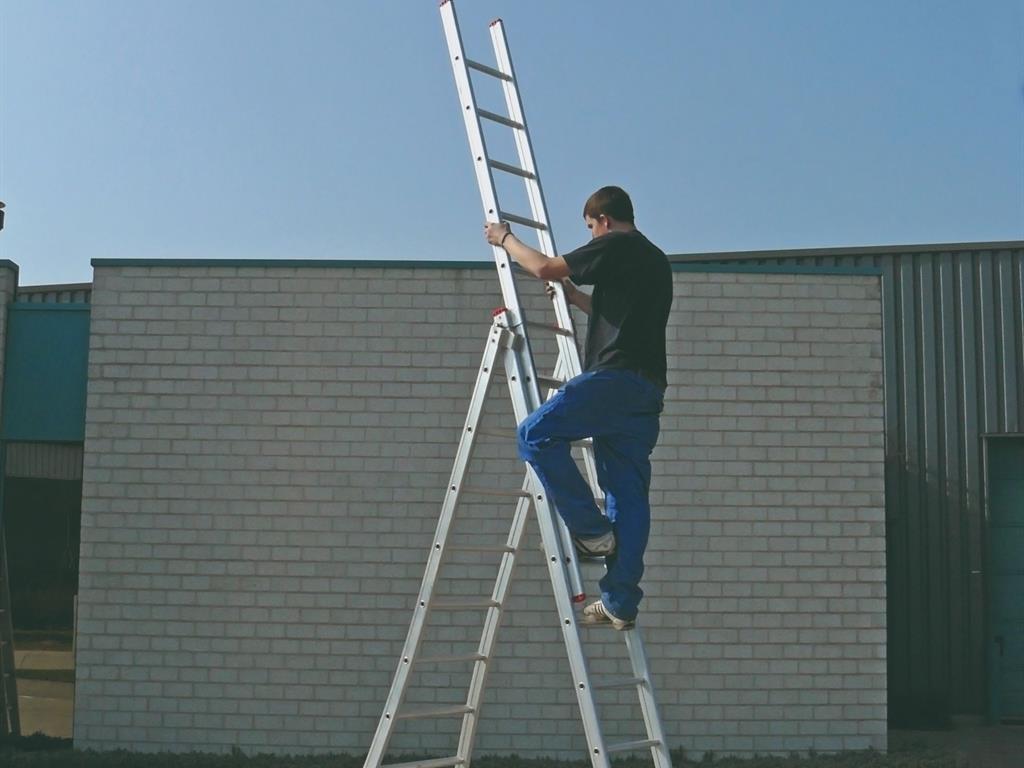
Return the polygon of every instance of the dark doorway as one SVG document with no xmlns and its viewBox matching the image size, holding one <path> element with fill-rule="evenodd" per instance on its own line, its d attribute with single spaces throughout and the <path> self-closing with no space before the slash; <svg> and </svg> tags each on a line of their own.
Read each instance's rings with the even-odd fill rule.
<svg viewBox="0 0 1024 768">
<path fill-rule="evenodd" d="M 3 522 L 6 534 L 13 623 L 16 630 L 72 630 L 74 621 L 74 597 L 77 593 L 81 515 L 81 446 L 22 444 L 8 444 L 7 471 L 4 479 Z"/>
<path fill-rule="evenodd" d="M 989 531 L 990 634 L 992 642 L 989 648 L 990 667 L 990 707 L 992 718 L 997 721 L 1024 723 L 1024 436 L 993 436 L 986 439 L 986 473 Z"/>
</svg>

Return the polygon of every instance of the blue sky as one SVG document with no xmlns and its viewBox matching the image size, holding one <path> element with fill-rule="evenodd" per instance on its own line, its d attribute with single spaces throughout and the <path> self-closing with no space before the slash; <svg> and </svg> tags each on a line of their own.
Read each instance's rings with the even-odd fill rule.
<svg viewBox="0 0 1024 768">
<path fill-rule="evenodd" d="M 91 258 L 490 259 L 480 234 L 482 214 L 435 0 L 212 0 L 1 0 L 0 22 L 0 198 L 8 204 L 0 257 L 20 264 L 22 284 L 89 281 Z M 500 15 L 505 21 L 558 246 L 566 251 L 587 237 L 579 215 L 586 195 L 605 183 L 621 184 L 633 195 L 640 228 L 669 253 L 1024 239 L 1024 0 L 755 1 L 456 0 L 468 55 L 490 63 L 489 20 Z M 496 142 L 491 154 L 508 156 Z"/>
</svg>

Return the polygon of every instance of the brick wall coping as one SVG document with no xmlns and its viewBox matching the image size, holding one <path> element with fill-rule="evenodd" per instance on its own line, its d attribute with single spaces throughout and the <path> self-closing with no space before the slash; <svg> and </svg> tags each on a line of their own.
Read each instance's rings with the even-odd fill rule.
<svg viewBox="0 0 1024 768">
<path fill-rule="evenodd" d="M 258 268 L 344 268 L 439 269 L 494 269 L 493 261 L 369 260 L 329 260 L 229 259 L 121 259 L 97 258 L 90 261 L 94 268 L 113 267 L 184 267 L 207 268 L 221 267 Z M 873 267 L 856 267 L 777 265 L 695 264 L 673 262 L 672 270 L 678 272 L 785 274 L 846 275 L 880 276 L 883 270 Z"/>
</svg>

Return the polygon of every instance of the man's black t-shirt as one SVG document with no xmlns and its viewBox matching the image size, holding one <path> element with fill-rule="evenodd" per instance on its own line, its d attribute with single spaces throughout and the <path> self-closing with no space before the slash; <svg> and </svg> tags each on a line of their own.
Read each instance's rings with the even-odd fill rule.
<svg viewBox="0 0 1024 768">
<path fill-rule="evenodd" d="M 584 370 L 625 369 L 637 371 L 664 387 L 666 383 L 666 351 L 665 330 L 673 297 L 671 268 L 665 254 L 636 229 L 628 232 L 614 231 L 596 238 L 564 256 L 571 271 L 571 280 L 578 285 L 593 284 L 592 308 L 586 342 Z"/>
</svg>

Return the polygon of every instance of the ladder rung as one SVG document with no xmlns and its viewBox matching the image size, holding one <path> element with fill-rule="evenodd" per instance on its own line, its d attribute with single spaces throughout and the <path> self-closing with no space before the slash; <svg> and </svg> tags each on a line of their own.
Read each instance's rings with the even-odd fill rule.
<svg viewBox="0 0 1024 768">
<path fill-rule="evenodd" d="M 660 746 L 660 740 L 654 739 L 640 740 L 621 743 L 607 746 L 605 751 L 612 753 L 628 751 L 632 751 L 655 746 Z"/>
<path fill-rule="evenodd" d="M 407 762 L 403 763 L 385 765 L 380 768 L 448 768 L 466 763 L 466 761 L 456 756 L 451 757 Z"/>
<path fill-rule="evenodd" d="M 517 435 L 514 430 L 503 431 L 499 430 L 481 429 L 476 430 L 477 435 L 509 439 L 515 439 Z"/>
<path fill-rule="evenodd" d="M 499 218 L 503 221 L 507 221 L 540 230 L 547 230 L 547 225 L 528 218 L 501 211 L 499 214 Z"/>
<path fill-rule="evenodd" d="M 414 710 L 406 713 L 397 714 L 394 719 L 399 720 L 425 719 L 428 718 L 450 716 L 466 714 L 474 712 L 473 708 L 466 705 L 455 705 Z"/>
<path fill-rule="evenodd" d="M 487 657 L 479 653 L 470 653 L 472 654 L 455 655 L 435 656 L 431 657 L 427 656 L 417 658 L 414 662 L 418 665 L 425 664 L 440 664 L 464 662 L 473 662 L 485 660 Z"/>
<path fill-rule="evenodd" d="M 556 334 L 571 337 L 575 336 L 574 332 L 560 327 L 560 326 L 543 323 L 527 321 L 524 324 L 529 327 L 549 331 Z"/>
<path fill-rule="evenodd" d="M 380 768 L 448 768 L 452 766 L 462 765 L 466 761 L 456 756 L 451 757 L 407 762 L 403 763 L 385 765 Z"/>
<path fill-rule="evenodd" d="M 499 79 L 511 82 L 513 80 L 512 76 L 505 73 L 497 69 L 481 63 L 466 58 L 464 60 L 467 67 Z"/>
<path fill-rule="evenodd" d="M 489 165 L 493 168 L 527 179 L 536 179 L 536 175 L 517 166 L 515 166 L 494 160 L 489 160 Z"/>
<path fill-rule="evenodd" d="M 552 389 L 557 389 L 566 383 L 565 381 L 557 378 L 537 375 L 537 382 L 544 385 Z"/>
<path fill-rule="evenodd" d="M 594 443 L 593 438 L 585 438 L 585 439 L 574 441 L 571 444 L 578 447 L 592 447 Z"/>
<path fill-rule="evenodd" d="M 502 604 L 492 599 L 484 599 L 474 598 L 476 599 L 457 600 L 459 599 L 433 601 L 430 605 L 431 609 L 452 610 L 468 610 L 488 608 L 501 607 Z"/>
<path fill-rule="evenodd" d="M 591 685 L 593 689 L 606 689 L 627 688 L 646 683 L 645 678 L 626 678 L 609 681 Z"/>
<path fill-rule="evenodd" d="M 467 486 L 463 486 L 463 492 L 473 494 L 488 496 L 519 498 L 531 498 L 531 494 L 527 491 L 521 490 L 495 489 Z"/>
<path fill-rule="evenodd" d="M 502 124 L 515 129 L 523 129 L 525 126 L 504 116 L 488 111 L 489 110 L 478 109 L 477 113 L 479 116 L 497 123 Z"/>
<path fill-rule="evenodd" d="M 507 545 L 449 545 L 445 548 L 450 552 L 496 553 L 500 554 L 517 552 L 515 548 Z"/>
</svg>

